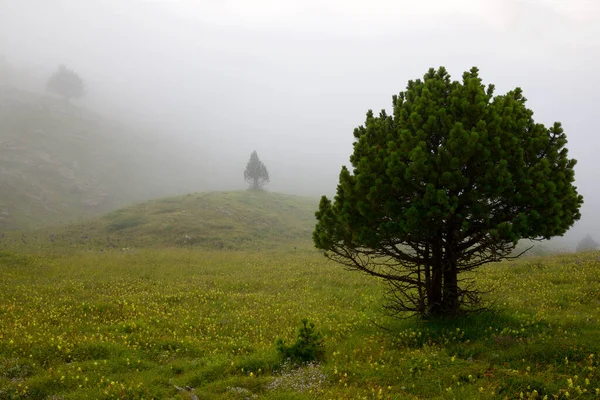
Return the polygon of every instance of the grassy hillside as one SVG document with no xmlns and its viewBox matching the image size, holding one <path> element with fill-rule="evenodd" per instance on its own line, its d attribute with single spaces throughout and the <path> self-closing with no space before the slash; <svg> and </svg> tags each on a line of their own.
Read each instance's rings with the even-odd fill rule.
<svg viewBox="0 0 600 400">
<path fill-rule="evenodd" d="M 191 392 L 175 388 L 189 386 L 200 399 L 494 399 L 594 399 L 600 392 L 600 266 L 597 253 L 566 255 L 485 266 L 477 274 L 477 285 L 494 290 L 487 299 L 496 303 L 491 311 L 452 320 L 390 320 L 379 313 L 382 291 L 376 280 L 345 271 L 314 252 L 212 252 L 184 249 L 144 250 L 133 252 L 118 251 L 36 254 L 0 252 L 0 399 L 98 399 L 191 399 Z M 309 318 L 324 335 L 325 359 L 319 364 L 294 368 L 286 365 L 274 346 L 277 338 L 293 341 L 302 318 Z"/>
<path fill-rule="evenodd" d="M 219 250 L 289 248 L 310 245 L 315 222 L 314 213 L 317 207 L 317 199 L 260 191 L 245 191 L 197 193 L 139 203 L 109 213 L 99 218 L 63 227 L 42 230 L 35 233 L 16 236 L 12 239 L 24 249 L 39 246 L 43 247 L 104 250 L 113 248 L 168 247 L 196 247 Z"/>
<path fill-rule="evenodd" d="M 167 146 L 158 146 L 150 136 L 115 122 L 111 122 L 91 112 L 62 100 L 0 85 L 0 232 L 62 223 L 91 215 L 98 215 L 128 203 L 171 193 L 188 192 L 199 187 L 201 177 L 185 182 L 178 181 L 177 171 L 185 170 L 185 162 L 173 162 L 178 159 L 170 154 Z"/>
</svg>

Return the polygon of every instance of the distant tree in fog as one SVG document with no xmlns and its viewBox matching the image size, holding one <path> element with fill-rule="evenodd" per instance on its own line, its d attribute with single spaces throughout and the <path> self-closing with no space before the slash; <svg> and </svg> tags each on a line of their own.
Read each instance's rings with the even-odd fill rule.
<svg viewBox="0 0 600 400">
<path fill-rule="evenodd" d="M 587 234 L 578 244 L 576 250 L 577 251 L 587 251 L 594 250 L 598 249 L 599 245 L 598 243 L 594 241 L 590 234 Z"/>
<path fill-rule="evenodd" d="M 48 80 L 46 87 L 47 91 L 63 96 L 67 101 L 71 98 L 79 98 L 85 95 L 84 84 L 82 80 L 78 75 L 78 74 L 62 65 L 61 64 Z"/>
<path fill-rule="evenodd" d="M 253 190 L 257 190 L 261 189 L 264 185 L 270 181 L 268 172 L 266 167 L 260 160 L 258 156 L 256 151 L 253 151 L 247 164 L 246 168 L 244 172 L 244 178 L 250 185 L 249 189 Z"/>
</svg>

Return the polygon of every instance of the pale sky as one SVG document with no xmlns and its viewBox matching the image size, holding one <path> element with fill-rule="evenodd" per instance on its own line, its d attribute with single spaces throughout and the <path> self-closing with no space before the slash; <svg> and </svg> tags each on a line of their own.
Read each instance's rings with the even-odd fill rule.
<svg viewBox="0 0 600 400">
<path fill-rule="evenodd" d="M 84 100 L 88 106 L 112 110 L 144 121 L 170 139 L 196 151 L 210 167 L 214 188 L 243 188 L 242 171 L 253 149 L 268 166 L 272 179 L 270 190 L 313 195 L 333 193 L 341 165 L 349 162 L 353 128 L 363 123 L 367 109 L 391 108 L 391 96 L 404 89 L 408 80 L 421 77 L 429 67 L 445 66 L 456 80 L 472 66 L 479 66 L 483 81 L 496 84 L 498 94 L 521 86 L 537 121 L 547 124 L 561 120 L 568 137 L 570 155 L 580 160 L 576 170 L 578 188 L 585 197 L 584 220 L 576 227 L 579 237 L 590 231 L 600 240 L 599 169 L 595 163 L 600 142 L 595 129 L 600 75 L 600 0 L 423 0 L 416 1 L 292 0 L 0 0 L 0 54 L 13 64 L 43 75 L 63 62 L 86 79 L 90 95 Z"/>
</svg>

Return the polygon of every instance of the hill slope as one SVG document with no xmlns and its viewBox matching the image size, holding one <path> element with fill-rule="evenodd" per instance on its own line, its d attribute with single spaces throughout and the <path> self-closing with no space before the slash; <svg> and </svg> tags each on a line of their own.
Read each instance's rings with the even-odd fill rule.
<svg viewBox="0 0 600 400">
<path fill-rule="evenodd" d="M 172 157 L 163 144 L 154 143 L 151 136 L 102 117 L 61 100 L 0 85 L 0 232 L 68 222 L 77 218 L 99 215 L 128 203 L 154 197 L 199 190 L 199 186 L 184 182 L 177 182 L 173 170 L 184 170 L 186 166 L 181 157 Z"/>
<path fill-rule="evenodd" d="M 218 249 L 260 249 L 292 247 L 310 244 L 315 222 L 314 213 L 317 207 L 317 199 L 260 191 L 232 191 L 199 193 L 144 202 L 120 209 L 93 220 L 35 234 L 36 238 L 30 234 L 26 240 L 29 244 L 42 243 L 49 239 L 54 246 L 69 246 L 77 248 L 95 248 L 176 247 L 196 247 Z"/>
</svg>

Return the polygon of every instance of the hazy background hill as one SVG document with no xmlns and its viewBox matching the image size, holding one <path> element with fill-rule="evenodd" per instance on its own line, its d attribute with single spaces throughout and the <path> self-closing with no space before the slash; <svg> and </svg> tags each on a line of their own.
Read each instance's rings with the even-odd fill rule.
<svg viewBox="0 0 600 400">
<path fill-rule="evenodd" d="M 26 250 L 53 248 L 63 251 L 68 249 L 91 250 L 132 250 L 138 248 L 190 247 L 215 250 L 249 250 L 284 249 L 291 250 L 312 248 L 312 233 L 316 222 L 314 214 L 318 204 L 317 198 L 258 191 L 234 191 L 198 193 L 169 197 L 133 204 L 108 213 L 100 217 L 81 221 L 60 227 L 52 227 L 25 233 L 16 233 L 0 236 L 0 246 L 19 246 Z"/>
<path fill-rule="evenodd" d="M 159 140 L 152 133 L 110 120 L 83 107 L 57 98 L 2 85 L 0 91 L 0 231 L 31 228 L 43 225 L 63 223 L 82 217 L 98 215 L 128 203 L 171 194 L 186 193 L 204 188 L 199 161 L 192 156 L 202 149 L 182 151 L 165 139 Z"/>
</svg>

